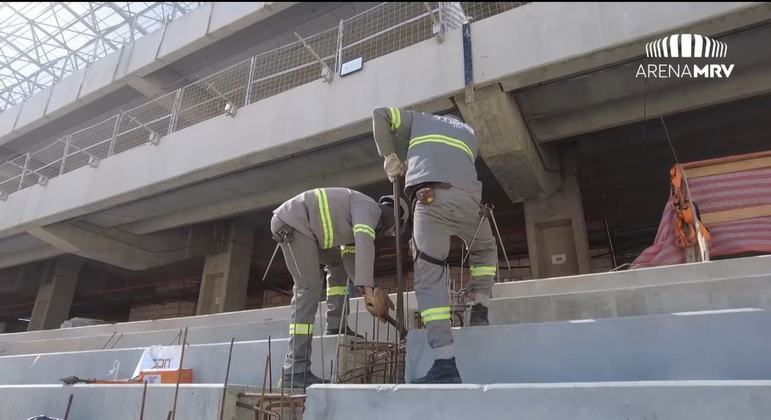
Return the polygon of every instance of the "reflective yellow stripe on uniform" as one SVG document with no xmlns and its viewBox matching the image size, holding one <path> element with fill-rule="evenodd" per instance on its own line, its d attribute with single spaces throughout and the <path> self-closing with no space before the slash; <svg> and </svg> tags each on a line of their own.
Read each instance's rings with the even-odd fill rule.
<svg viewBox="0 0 771 420">
<path fill-rule="evenodd" d="M 445 136 L 436 134 L 419 136 L 410 140 L 408 148 L 411 148 L 418 145 L 426 143 L 439 143 L 462 150 L 465 153 L 473 160 L 475 159 L 474 154 L 467 144 L 460 140 Z"/>
<path fill-rule="evenodd" d="M 359 233 L 364 233 L 370 236 L 374 241 L 376 234 L 375 236 L 375 231 L 370 226 L 363 224 L 356 224 L 353 226 L 353 230 L 354 234 Z"/>
<path fill-rule="evenodd" d="M 347 292 L 347 287 L 345 286 L 329 286 L 331 287 L 327 287 L 327 296 L 345 296 Z"/>
<path fill-rule="evenodd" d="M 351 245 L 344 245 L 340 246 L 341 256 L 343 256 L 351 254 L 355 254 L 355 246 Z"/>
<path fill-rule="evenodd" d="M 312 324 L 289 323 L 289 335 L 313 335 L 313 324 Z"/>
<path fill-rule="evenodd" d="M 401 125 L 401 114 L 399 109 L 397 108 L 389 107 L 388 109 L 389 111 L 391 123 L 391 129 L 394 130 L 398 129 Z"/>
<path fill-rule="evenodd" d="M 495 276 L 496 272 L 496 266 L 473 266 L 470 268 L 472 277 Z"/>
<path fill-rule="evenodd" d="M 441 307 L 431 308 L 421 311 L 421 316 L 424 323 L 432 321 L 443 320 L 450 320 L 450 306 L 445 307 Z"/>
<path fill-rule="evenodd" d="M 326 249 L 333 247 L 333 230 L 327 195 L 326 191 L 323 189 L 316 189 L 315 192 L 317 198 L 321 221 L 323 232 L 323 248 Z"/>
</svg>

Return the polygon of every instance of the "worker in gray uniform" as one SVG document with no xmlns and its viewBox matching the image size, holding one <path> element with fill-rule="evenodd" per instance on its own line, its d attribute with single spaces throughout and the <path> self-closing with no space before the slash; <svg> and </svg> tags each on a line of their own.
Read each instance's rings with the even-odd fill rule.
<svg viewBox="0 0 771 420">
<path fill-rule="evenodd" d="M 321 263 L 326 264 L 335 281 L 331 285 L 333 294 L 343 293 L 343 289 L 333 289 L 344 285 L 343 279 L 353 278 L 355 285 L 361 288 L 370 301 L 382 306 L 384 301 L 370 298 L 375 294 L 373 274 L 375 253 L 374 241 L 377 233 L 393 231 L 393 200 L 381 199 L 382 205 L 360 192 L 344 188 L 316 188 L 302 193 L 287 201 L 275 210 L 271 223 L 272 236 L 280 245 L 285 261 L 294 281 L 293 296 L 290 308 L 289 343 L 284 365 L 284 374 L 281 385 L 299 389 L 324 381 L 310 372 L 311 345 L 314 329 L 315 312 L 321 297 L 322 283 L 319 267 Z M 342 264 L 341 245 L 347 247 L 352 245 L 356 248 L 352 264 Z M 382 312 L 384 308 L 377 307 L 377 311 Z"/>
<path fill-rule="evenodd" d="M 482 185 L 478 179 L 475 164 L 478 142 L 473 129 L 453 116 L 441 116 L 389 107 L 380 107 L 373 110 L 373 134 L 380 156 L 384 158 L 384 170 L 392 182 L 399 176 L 406 175 L 405 192 L 414 204 L 412 245 L 414 262 L 415 292 L 422 319 L 426 327 L 428 343 L 435 353 L 435 361 L 426 376 L 416 379 L 412 383 L 460 383 L 461 379 L 456 366 L 451 329 L 446 259 L 449 252 L 451 235 L 460 237 L 469 249 L 471 279 L 470 288 L 475 297 L 470 314 L 470 326 L 488 325 L 488 305 L 497 268 L 497 248 L 488 219 L 484 217 L 481 202 Z"/>
</svg>

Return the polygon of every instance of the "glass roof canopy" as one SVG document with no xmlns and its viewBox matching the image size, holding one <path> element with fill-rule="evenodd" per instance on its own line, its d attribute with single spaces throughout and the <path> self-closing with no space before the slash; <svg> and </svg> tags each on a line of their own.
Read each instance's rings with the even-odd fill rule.
<svg viewBox="0 0 771 420">
<path fill-rule="evenodd" d="M 68 75 L 109 54 L 120 49 L 122 45 L 162 27 L 164 20 L 172 21 L 198 7 L 203 2 L 0 2 L 0 112 L 23 101 L 34 93 L 52 85 Z"/>
</svg>

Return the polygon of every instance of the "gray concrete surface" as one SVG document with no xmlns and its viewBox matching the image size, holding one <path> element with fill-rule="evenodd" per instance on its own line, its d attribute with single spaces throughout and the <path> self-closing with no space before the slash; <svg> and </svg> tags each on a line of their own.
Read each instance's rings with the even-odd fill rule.
<svg viewBox="0 0 771 420">
<path fill-rule="evenodd" d="M 730 419 L 753 420 L 767 419 L 771 406 L 771 381 L 672 381 L 666 382 L 598 383 L 591 384 L 565 383 L 538 385 L 534 384 L 478 385 L 315 385 L 309 389 L 304 420 L 334 419 L 339 420 L 358 420 L 364 416 L 371 420 L 410 419 L 436 420 L 501 419 L 551 420 L 560 419 L 583 420 L 650 420 L 654 419 L 701 420 L 721 420 Z"/>
<path fill-rule="evenodd" d="M 140 418 L 141 403 L 143 390 L 141 384 L 123 385 L 92 385 L 81 384 L 72 386 L 52 385 L 16 386 L 0 386 L 0 401 L 2 401 L 0 420 L 22 420 L 42 414 L 63 419 L 70 394 L 74 395 L 69 418 L 75 420 L 135 420 Z M 223 389 L 222 384 L 180 384 L 176 415 L 176 419 L 218 419 Z M 168 411 L 172 410 L 175 386 L 170 384 L 154 384 L 148 386 L 145 398 L 144 419 L 166 419 Z M 245 389 L 241 387 L 228 387 L 225 405 L 228 409 L 222 419 L 229 420 L 241 419 L 235 409 L 236 394 Z"/>
<path fill-rule="evenodd" d="M 771 273 L 748 277 L 697 281 L 689 282 L 571 293 L 492 299 L 490 306 L 490 321 L 494 324 L 507 324 L 605 318 L 661 314 L 686 311 L 715 310 L 750 307 L 771 309 Z"/>
<path fill-rule="evenodd" d="M 754 257 L 635 270 L 495 284 L 491 320 L 495 323 L 514 323 L 653 314 L 690 310 L 723 309 L 750 306 L 768 308 L 766 285 L 771 268 L 771 256 Z M 145 346 L 170 343 L 181 328 L 190 327 L 190 343 L 226 342 L 233 336 L 240 340 L 252 340 L 286 336 L 288 306 L 197 316 L 19 333 L 0 334 L 0 355 L 98 349 L 113 345 L 120 335 L 116 348 Z M 372 321 L 359 299 L 351 299 L 352 314 L 348 322 L 354 326 L 356 305 L 359 301 L 359 330 L 372 334 Z M 406 301 L 409 308 L 416 308 L 414 293 L 408 293 Z M 317 326 L 323 324 L 324 307 L 322 302 L 322 318 L 316 321 Z M 380 335 L 387 333 L 380 327 Z"/>
<path fill-rule="evenodd" d="M 714 261 L 703 263 L 681 264 L 668 266 L 602 273 L 514 282 L 496 285 L 494 297 L 506 296 L 511 297 L 520 297 L 588 291 L 617 289 L 642 286 L 683 283 L 704 280 L 738 278 L 771 273 L 771 255 Z"/>
<path fill-rule="evenodd" d="M 8 356 L 0 357 L 0 385 L 47 384 L 58 384 L 59 379 L 74 375 L 83 378 L 112 379 L 117 372 L 117 378 L 122 379 L 130 378 L 136 367 L 144 348 L 101 350 Z M 211 344 L 189 345 L 185 353 L 183 367 L 193 369 L 193 383 L 222 383 L 224 380 L 228 357 L 229 341 Z M 229 381 L 233 384 L 257 385 L 262 383 L 265 365 L 269 344 L 267 340 L 236 342 L 233 347 L 232 364 Z M 314 338 L 313 364 L 312 371 L 320 377 L 324 368 L 325 377 L 329 377 L 330 360 L 334 360 L 338 336 L 326 336 L 323 341 L 324 345 L 323 352 L 320 338 Z M 280 375 L 283 357 L 286 353 L 287 339 L 271 340 L 272 368 L 272 376 L 276 382 Z M 321 364 L 322 354 L 325 363 Z"/>
<path fill-rule="evenodd" d="M 667 380 L 771 380 L 771 335 L 765 333 L 771 321 L 771 311 L 747 309 L 739 310 L 621 318 L 590 321 L 573 321 L 454 329 L 458 368 L 464 381 L 468 383 L 576 382 Z M 424 330 L 412 330 L 408 336 L 406 378 L 410 380 L 425 373 L 433 363 L 433 353 L 426 344 Z"/>
<path fill-rule="evenodd" d="M 440 46 L 429 40 L 368 62 L 365 70 L 329 85 L 320 82 L 307 84 L 242 108 L 234 118 L 221 116 L 166 136 L 158 147 L 141 147 L 104 160 L 98 168 L 82 168 L 51 180 L 47 187 L 34 186 L 13 194 L 0 208 L 0 232 L 5 236 L 19 231 L 20 226 L 29 224 L 44 225 L 78 216 L 276 159 L 312 147 L 318 147 L 368 132 L 369 111 L 374 107 L 386 103 L 396 106 L 422 105 L 427 110 L 442 102 L 442 107 L 451 106 L 450 98 L 463 90 L 462 65 L 460 34 L 455 30 Z M 765 13 L 763 6 L 750 3 L 669 3 L 652 8 L 645 5 L 596 4 L 586 5 L 533 3 L 473 24 L 475 50 L 475 82 L 480 86 L 528 74 L 539 73 L 541 69 L 567 59 L 622 44 L 636 42 L 675 27 L 710 21 L 742 25 L 763 13 L 747 14 L 747 9 L 756 8 Z M 384 80 L 421 80 L 408 89 L 393 89 L 382 84 Z M 291 119 L 301 115 L 305 124 L 277 125 L 273 121 Z M 601 57 L 619 59 L 611 55 L 592 55 L 591 66 L 605 65 Z M 253 141 L 254 127 L 262 127 L 264 141 Z M 228 137 L 227 147 L 210 139 Z M 345 104 L 333 107 L 319 106 L 328 103 Z M 508 54 L 513 48 L 526 54 Z M 155 168 L 147 171 L 135 171 L 139 167 Z M 191 148 L 199 151 L 194 156 L 187 153 Z M 702 33 L 710 35 L 709 26 Z M 84 185 L 90 188 L 72 188 Z"/>
</svg>

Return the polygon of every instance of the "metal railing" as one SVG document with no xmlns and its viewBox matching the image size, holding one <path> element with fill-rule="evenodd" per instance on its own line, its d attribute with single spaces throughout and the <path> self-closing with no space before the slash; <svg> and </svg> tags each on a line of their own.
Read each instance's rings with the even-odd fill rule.
<svg viewBox="0 0 771 420">
<path fill-rule="evenodd" d="M 44 185 L 52 178 L 85 166 L 97 167 L 100 160 L 145 144 L 158 144 L 160 137 L 221 115 L 235 115 L 238 108 L 323 78 L 330 83 L 339 72 L 341 64 L 361 56 L 366 61 L 391 53 L 435 36 L 435 24 L 442 16 L 438 2 L 387 2 L 344 20 L 336 27 L 258 55 L 128 110 L 123 110 L 97 123 L 51 141 L 43 148 L 24 153 L 0 165 L 0 200 L 4 200 L 12 193 L 36 184 Z M 523 2 L 459 2 L 463 12 L 472 21 L 483 19 L 523 5 Z M 454 8 L 441 10 L 460 10 L 454 2 Z"/>
</svg>

